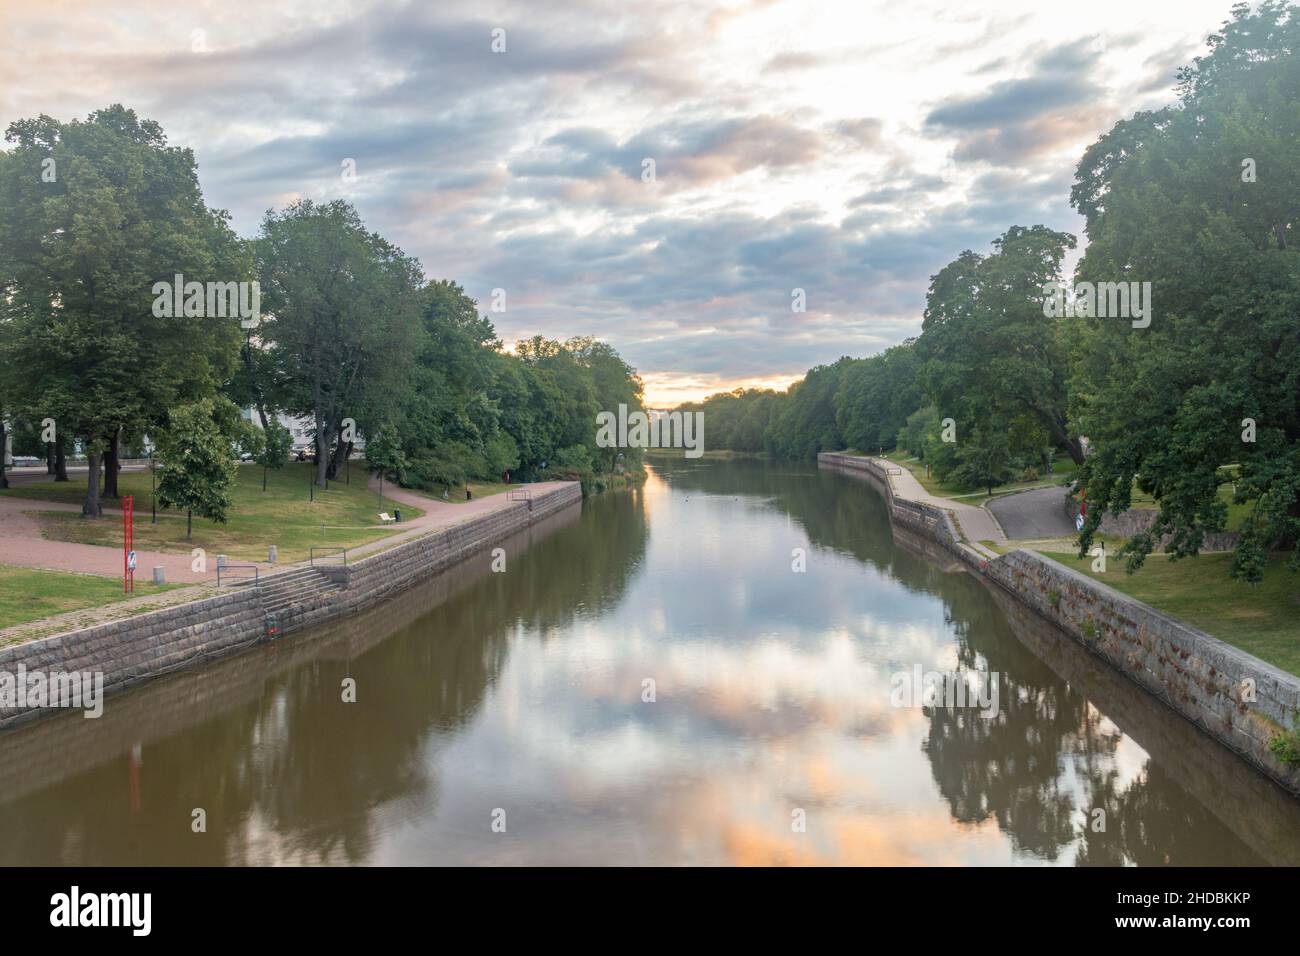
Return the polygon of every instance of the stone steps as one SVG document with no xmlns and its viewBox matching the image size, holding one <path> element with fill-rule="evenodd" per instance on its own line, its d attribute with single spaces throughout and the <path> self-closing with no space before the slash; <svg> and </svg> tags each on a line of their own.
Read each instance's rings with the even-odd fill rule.
<svg viewBox="0 0 1300 956">
<path fill-rule="evenodd" d="M 299 605 L 317 604 L 322 596 L 342 590 L 319 570 L 309 567 L 294 569 L 265 579 L 260 585 L 262 605 L 266 613 L 281 614 Z"/>
</svg>

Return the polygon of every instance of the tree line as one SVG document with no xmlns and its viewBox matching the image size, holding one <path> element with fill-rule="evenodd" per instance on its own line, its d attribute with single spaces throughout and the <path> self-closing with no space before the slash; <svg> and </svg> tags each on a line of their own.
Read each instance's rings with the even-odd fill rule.
<svg viewBox="0 0 1300 956">
<path fill-rule="evenodd" d="M 1155 523 L 1124 546 L 1130 569 L 1138 567 L 1161 541 L 1174 557 L 1196 554 L 1208 533 L 1224 530 L 1228 507 L 1219 489 L 1230 480 L 1233 502 L 1250 505 L 1230 573 L 1241 580 L 1260 581 L 1270 549 L 1291 549 L 1288 567 L 1300 567 L 1300 150 L 1300 10 L 1284 2 L 1265 2 L 1253 10 L 1241 3 L 1208 43 L 1208 52 L 1178 72 L 1175 104 L 1121 121 L 1086 150 L 1077 167 L 1070 203 L 1084 218 L 1087 246 L 1068 284 L 1060 272 L 1076 237 L 1041 226 L 1011 226 L 984 255 L 967 249 L 931 277 L 920 335 L 877 356 L 815 367 L 786 391 L 738 390 L 689 406 L 705 412 L 710 446 L 805 459 L 822 450 L 855 449 L 872 453 L 900 448 L 929 462 L 939 478 L 972 489 L 1040 475 L 1059 454 L 1078 464 L 1074 486 L 1090 504 L 1079 553 L 1089 549 L 1104 514 L 1128 510 L 1136 492 L 1151 496 L 1159 506 Z M 1151 282 L 1142 319 L 1104 314 L 1102 284 Z M 1056 314 L 1045 301 L 1064 282 L 1073 294 L 1066 314 Z"/>
<path fill-rule="evenodd" d="M 620 405 L 643 408 L 641 379 L 610 345 L 588 337 L 559 342 L 536 336 L 506 352 L 491 322 L 455 281 L 426 279 L 420 262 L 365 226 L 350 203 L 302 200 L 266 213 L 256 237 L 237 237 L 226 213 L 204 203 L 192 150 L 169 145 L 161 127 L 118 104 L 66 123 L 44 115 L 11 124 L 0 159 L 0 444 L 11 427 L 15 453 L 44 456 L 57 480 L 67 480 L 67 458 L 75 446 L 84 450 L 89 468 L 83 515 L 99 517 L 102 496 L 117 497 L 118 460 L 150 443 L 157 451 L 161 503 L 224 521 L 237 451 L 251 452 L 268 469 L 287 461 L 292 440 L 276 416 L 282 412 L 306 421 L 315 447 L 315 483 L 324 487 L 363 440 L 369 464 L 405 485 L 430 489 L 481 479 L 579 478 L 587 489 L 640 469 L 640 451 L 597 447 L 596 413 Z"/>
</svg>

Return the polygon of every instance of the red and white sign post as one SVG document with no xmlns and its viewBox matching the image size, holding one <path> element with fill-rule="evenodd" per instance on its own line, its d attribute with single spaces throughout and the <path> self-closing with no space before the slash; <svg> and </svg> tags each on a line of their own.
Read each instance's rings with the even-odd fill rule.
<svg viewBox="0 0 1300 956">
<path fill-rule="evenodd" d="M 136 563 L 136 554 L 133 547 L 133 496 L 126 496 L 123 500 L 124 550 L 124 593 L 134 593 L 134 574 Z"/>
</svg>

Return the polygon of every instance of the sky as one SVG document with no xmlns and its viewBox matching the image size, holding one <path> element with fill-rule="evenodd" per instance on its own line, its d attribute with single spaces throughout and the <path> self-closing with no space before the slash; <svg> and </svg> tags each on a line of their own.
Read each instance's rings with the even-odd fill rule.
<svg viewBox="0 0 1300 956">
<path fill-rule="evenodd" d="M 1173 102 L 1175 74 L 1229 15 L 1230 0 L 996 0 L 987 3 L 625 0 L 410 0 L 0 0 L 0 126 L 44 113 L 67 121 L 116 102 L 162 124 L 171 144 L 193 148 L 207 203 L 228 210 L 239 235 L 255 236 L 264 213 L 300 198 L 351 200 L 369 227 L 421 260 L 427 278 L 454 278 L 475 298 L 507 344 L 525 337 L 592 335 L 609 341 L 641 373 L 649 405 L 660 407 L 739 387 L 784 387 L 815 365 L 878 352 L 919 332 L 928 278 L 966 249 L 982 251 L 1009 226 L 1041 224 L 1081 235 L 1082 223 L 1067 200 L 1081 150 L 1123 117 Z M 794 311 L 795 289 L 803 290 L 805 312 Z"/>
</svg>

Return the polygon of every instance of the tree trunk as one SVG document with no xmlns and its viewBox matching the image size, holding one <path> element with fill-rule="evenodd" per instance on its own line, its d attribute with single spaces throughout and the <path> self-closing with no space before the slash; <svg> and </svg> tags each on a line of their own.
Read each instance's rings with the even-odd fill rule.
<svg viewBox="0 0 1300 956">
<path fill-rule="evenodd" d="M 46 442 L 46 457 L 47 475 L 54 475 L 56 472 L 55 457 L 55 442 Z"/>
<path fill-rule="evenodd" d="M 55 482 L 67 482 L 70 480 L 68 476 L 66 458 L 64 446 L 62 440 L 57 440 L 54 442 L 55 450 Z"/>
<path fill-rule="evenodd" d="M 263 484 L 262 491 L 265 493 L 267 489 L 267 468 L 268 467 L 264 466 L 263 475 Z"/>
<path fill-rule="evenodd" d="M 7 489 L 9 485 L 6 472 L 6 430 L 4 418 L 0 416 L 0 489 Z"/>
<path fill-rule="evenodd" d="M 119 499 L 118 482 L 120 443 L 120 429 L 114 433 L 105 456 L 105 468 L 103 497 Z"/>
<path fill-rule="evenodd" d="M 189 541 L 192 537 L 192 510 L 187 510 L 187 533 L 186 537 Z"/>
<path fill-rule="evenodd" d="M 88 453 L 87 491 L 82 513 L 83 517 L 90 517 L 97 518 L 103 516 L 99 498 L 99 483 L 101 460 L 101 456 L 98 452 Z"/>
<path fill-rule="evenodd" d="M 329 437 L 322 426 L 323 423 L 318 423 L 315 442 L 316 447 L 315 478 L 316 487 L 326 488 L 328 478 L 329 452 Z"/>
<path fill-rule="evenodd" d="M 340 434 L 332 457 L 330 463 L 328 475 L 329 479 L 336 479 L 339 470 L 351 455 L 354 445 L 350 442 L 345 442 Z"/>
<path fill-rule="evenodd" d="M 1081 441 L 1077 438 L 1068 438 L 1066 443 L 1068 452 L 1073 462 L 1077 465 L 1082 465 L 1084 461 L 1085 457 Z"/>
</svg>

